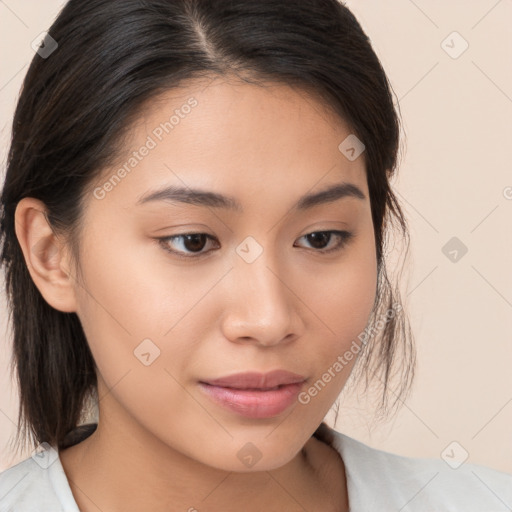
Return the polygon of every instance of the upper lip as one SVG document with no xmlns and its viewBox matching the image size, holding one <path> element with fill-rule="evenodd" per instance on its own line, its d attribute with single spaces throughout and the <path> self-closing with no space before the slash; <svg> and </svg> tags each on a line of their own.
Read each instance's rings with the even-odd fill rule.
<svg viewBox="0 0 512 512">
<path fill-rule="evenodd" d="M 286 385 L 298 383 L 305 381 L 304 376 L 283 370 L 275 370 L 267 373 L 249 372 L 235 374 L 215 379 L 203 381 L 202 382 L 207 384 L 216 386 L 240 389 L 264 389 L 273 388 L 282 385 Z"/>
</svg>

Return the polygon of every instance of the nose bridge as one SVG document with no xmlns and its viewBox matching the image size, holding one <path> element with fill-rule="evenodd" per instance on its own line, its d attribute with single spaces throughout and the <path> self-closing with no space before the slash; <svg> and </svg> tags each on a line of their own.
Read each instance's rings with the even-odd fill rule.
<svg viewBox="0 0 512 512">
<path fill-rule="evenodd" d="M 274 295 L 281 295 L 283 283 L 278 277 L 279 273 L 278 267 L 283 261 L 279 262 L 276 256 L 278 249 L 272 248 L 272 244 L 276 243 L 272 235 L 267 233 L 262 243 L 252 236 L 248 236 L 236 247 L 235 251 L 237 256 L 234 259 L 234 272 L 243 283 L 245 283 L 249 290 L 255 290 L 259 289 L 263 296 Z M 263 240 L 261 235 L 258 239 Z"/>
<path fill-rule="evenodd" d="M 288 309 L 288 305 L 290 298 L 286 292 L 287 288 L 284 283 L 285 276 L 279 275 L 281 274 L 275 265 L 272 265 L 268 258 L 260 257 L 262 258 L 250 264 L 239 263 L 237 268 L 234 269 L 237 280 L 246 292 L 246 303 L 251 305 L 253 309 L 257 308 L 262 314 L 266 311 L 278 311 L 283 308 Z"/>
<path fill-rule="evenodd" d="M 237 254 L 234 260 L 234 266 L 230 278 L 230 286 L 233 298 L 229 303 L 229 310 L 225 312 L 223 328 L 227 337 L 233 341 L 242 338 L 251 338 L 262 344 L 277 344 L 290 334 L 297 334 L 297 312 L 294 305 L 294 295 L 288 287 L 286 276 L 279 271 L 282 267 L 273 256 L 274 252 L 265 249 L 253 239 L 246 239 L 236 248 Z"/>
</svg>

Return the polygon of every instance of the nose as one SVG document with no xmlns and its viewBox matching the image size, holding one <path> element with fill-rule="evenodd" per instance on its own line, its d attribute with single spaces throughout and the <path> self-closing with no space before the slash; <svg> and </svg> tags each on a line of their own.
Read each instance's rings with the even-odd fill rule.
<svg viewBox="0 0 512 512">
<path fill-rule="evenodd" d="M 241 260 L 237 262 L 225 283 L 223 297 L 226 297 L 224 311 L 221 320 L 221 328 L 225 337 L 235 343 L 251 343 L 268 347 L 291 342 L 303 334 L 304 325 L 299 313 L 300 301 L 294 293 L 292 278 L 290 272 L 276 272 L 268 266 L 269 260 L 264 257 L 265 251 L 257 260 L 249 264 Z"/>
</svg>

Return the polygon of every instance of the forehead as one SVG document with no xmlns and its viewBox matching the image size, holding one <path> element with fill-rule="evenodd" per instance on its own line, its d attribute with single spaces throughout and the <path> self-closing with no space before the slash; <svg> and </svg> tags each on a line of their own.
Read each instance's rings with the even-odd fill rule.
<svg viewBox="0 0 512 512">
<path fill-rule="evenodd" d="M 341 153 L 339 146 L 351 134 L 349 126 L 314 96 L 304 90 L 282 84 L 270 83 L 264 85 L 218 79 L 210 79 L 190 83 L 162 93 L 146 103 L 132 127 L 118 162 L 104 173 L 101 184 L 122 167 L 126 170 L 121 181 L 109 191 L 110 199 L 123 198 L 135 205 L 147 191 L 166 185 L 188 186 L 228 193 L 243 202 L 251 202 L 264 195 L 266 200 L 302 196 L 307 190 L 322 189 L 329 184 L 341 182 L 355 183 L 367 195 L 366 175 L 363 155 L 352 162 Z"/>
<path fill-rule="evenodd" d="M 168 109 L 171 103 L 176 105 L 178 109 L 193 96 L 199 103 L 192 113 L 198 122 L 212 128 L 208 138 L 204 137 L 203 142 L 219 140 L 245 142 L 248 147 L 251 141 L 255 144 L 270 144 L 266 149 L 271 150 L 281 143 L 283 152 L 302 147 L 306 141 L 319 146 L 319 149 L 332 143 L 332 138 L 336 139 L 345 132 L 351 132 L 348 126 L 320 97 L 300 88 L 278 83 L 249 84 L 245 82 L 214 79 L 207 82 L 201 82 L 186 90 L 170 91 L 159 96 L 146 112 L 153 122 L 163 114 L 161 108 Z M 229 139 L 222 138 L 227 134 Z"/>
</svg>

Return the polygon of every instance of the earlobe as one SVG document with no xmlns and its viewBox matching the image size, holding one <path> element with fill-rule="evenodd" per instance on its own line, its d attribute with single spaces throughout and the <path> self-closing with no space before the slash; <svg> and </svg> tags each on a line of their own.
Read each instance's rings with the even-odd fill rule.
<svg viewBox="0 0 512 512">
<path fill-rule="evenodd" d="M 43 202 L 34 198 L 23 198 L 18 203 L 15 213 L 15 231 L 22 250 L 28 270 L 34 283 L 48 304 L 61 312 L 76 312 L 76 301 L 75 290 L 76 280 L 70 272 L 69 254 L 67 248 L 62 239 L 55 235 L 46 217 L 46 208 Z"/>
</svg>

